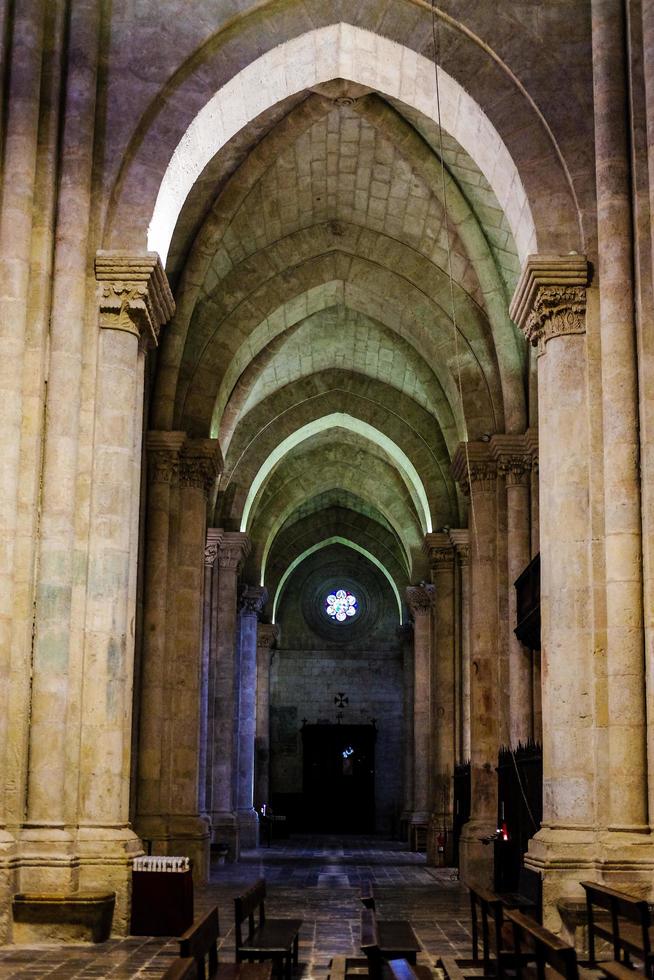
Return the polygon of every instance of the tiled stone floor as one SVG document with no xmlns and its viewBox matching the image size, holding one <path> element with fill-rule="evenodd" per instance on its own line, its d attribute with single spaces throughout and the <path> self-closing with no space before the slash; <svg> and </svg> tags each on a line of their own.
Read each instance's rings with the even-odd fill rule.
<svg viewBox="0 0 654 980">
<path fill-rule="evenodd" d="M 470 950 L 469 916 L 466 892 L 447 870 L 426 868 L 424 855 L 412 853 L 396 842 L 358 837 L 298 837 L 244 854 L 239 864 L 214 866 L 211 883 L 195 892 L 195 916 L 218 904 L 222 937 L 222 958 L 233 959 L 233 897 L 262 875 L 267 880 L 269 914 L 303 917 L 303 925 L 300 936 L 300 974 L 297 980 L 324 980 L 330 958 L 339 954 L 358 955 L 360 904 L 357 893 L 362 880 L 375 882 L 379 911 L 388 918 L 410 918 L 423 947 L 422 960 L 427 964 L 440 955 L 467 955 Z M 127 980 L 159 977 L 178 953 L 177 941 L 158 938 L 132 937 L 96 945 L 23 947 L 19 946 L 0 947 L 0 980 L 39 980 L 43 978 L 67 980 Z"/>
</svg>

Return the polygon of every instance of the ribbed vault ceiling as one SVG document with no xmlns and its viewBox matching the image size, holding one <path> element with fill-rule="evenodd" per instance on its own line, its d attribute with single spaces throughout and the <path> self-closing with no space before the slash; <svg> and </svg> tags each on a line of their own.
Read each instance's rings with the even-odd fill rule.
<svg viewBox="0 0 654 980">
<path fill-rule="evenodd" d="M 167 271 L 177 285 L 178 311 L 159 365 L 154 424 L 219 439 L 225 462 L 213 520 L 217 526 L 248 531 L 253 544 L 244 575 L 267 585 L 271 605 L 291 567 L 318 546 L 333 549 L 338 541 L 380 564 L 399 592 L 428 574 L 423 546 L 425 530 L 462 524 L 464 506 L 450 475 L 450 460 L 460 440 L 525 428 L 525 349 L 506 312 L 519 267 L 509 225 L 491 188 L 468 153 L 414 109 L 347 82 L 336 81 L 289 99 L 255 119 L 215 155 L 188 197 L 172 241 Z"/>
</svg>

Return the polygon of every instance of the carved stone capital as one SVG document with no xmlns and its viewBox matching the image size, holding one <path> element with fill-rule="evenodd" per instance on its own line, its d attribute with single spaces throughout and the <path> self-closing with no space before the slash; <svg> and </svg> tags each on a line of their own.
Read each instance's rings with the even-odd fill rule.
<svg viewBox="0 0 654 980">
<path fill-rule="evenodd" d="M 265 650 L 271 650 L 277 642 L 280 634 L 279 625 L 266 623 L 259 623 L 257 629 L 257 648 Z"/>
<path fill-rule="evenodd" d="M 430 564 L 431 570 L 443 570 L 452 565 L 454 557 L 453 546 L 446 531 L 426 533 L 423 544 L 423 549 L 428 556 Z"/>
<path fill-rule="evenodd" d="M 219 546 L 222 541 L 224 533 L 222 529 L 218 528 L 208 528 L 207 531 L 204 555 L 204 564 L 208 566 L 214 566 L 218 555 Z"/>
<path fill-rule="evenodd" d="M 179 470 L 179 456 L 180 450 L 186 439 L 186 433 L 178 431 L 161 431 L 151 430 L 146 433 L 145 443 L 149 482 L 156 483 L 171 484 L 176 481 Z"/>
<path fill-rule="evenodd" d="M 264 608 L 268 598 L 268 590 L 261 586 L 244 585 L 241 590 L 239 596 L 239 609 L 242 615 L 251 615 L 258 616 Z"/>
<path fill-rule="evenodd" d="M 586 290 L 589 280 L 589 264 L 584 256 L 572 254 L 567 256 L 535 255 L 529 256 L 524 267 L 510 306 L 510 316 L 532 345 L 538 347 L 538 354 L 542 355 L 549 340 L 560 335 L 585 334 Z"/>
<path fill-rule="evenodd" d="M 138 338 L 141 348 L 145 350 L 157 346 L 161 327 L 170 320 L 176 308 L 166 275 L 157 253 L 149 252 L 139 255 L 122 252 L 98 251 L 95 260 L 95 272 L 98 285 L 98 297 L 101 328 L 130 332 Z"/>
<path fill-rule="evenodd" d="M 248 555 L 251 548 L 251 544 L 250 540 L 246 534 L 242 532 L 225 532 L 219 546 L 218 555 L 219 569 L 226 570 L 238 571 L 243 561 Z"/>
<path fill-rule="evenodd" d="M 411 586 L 406 588 L 406 595 L 407 603 L 413 619 L 429 615 L 434 605 L 435 599 L 435 587 L 430 584 L 423 584 L 419 586 Z"/>
<path fill-rule="evenodd" d="M 491 452 L 497 463 L 499 475 L 504 477 L 507 487 L 527 485 L 533 465 L 533 440 L 528 432 L 523 434 L 495 434 L 490 441 Z M 536 440 L 536 457 L 537 455 L 537 438 Z"/>
<path fill-rule="evenodd" d="M 198 439 L 196 440 L 188 440 L 183 447 L 180 457 L 180 487 L 199 489 L 207 495 L 211 492 L 222 467 L 222 459 L 217 439 Z"/>
<path fill-rule="evenodd" d="M 490 492 L 495 489 L 497 474 L 497 464 L 491 453 L 489 443 L 485 442 L 460 443 L 453 458 L 451 469 L 454 478 L 458 483 L 462 492 L 467 496 L 472 492 Z"/>
</svg>

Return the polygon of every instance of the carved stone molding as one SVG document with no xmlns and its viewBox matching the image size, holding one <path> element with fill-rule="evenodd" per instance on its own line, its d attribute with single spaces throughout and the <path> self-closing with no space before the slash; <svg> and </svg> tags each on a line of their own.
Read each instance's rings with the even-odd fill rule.
<svg viewBox="0 0 654 980">
<path fill-rule="evenodd" d="M 489 442 L 470 442 L 459 444 L 454 456 L 451 467 L 453 477 L 458 483 L 462 492 L 467 496 L 472 492 L 489 492 L 495 490 L 497 475 L 497 461 L 492 457 Z"/>
<path fill-rule="evenodd" d="M 207 531 L 204 555 L 204 564 L 210 566 L 214 566 L 218 555 L 218 551 L 223 538 L 224 533 L 222 529 L 214 528 L 208 528 Z"/>
<path fill-rule="evenodd" d="M 448 533 L 449 538 L 455 550 L 460 566 L 466 566 L 469 562 L 469 532 L 466 527 L 461 529 L 450 529 Z"/>
<path fill-rule="evenodd" d="M 241 590 L 239 596 L 239 609 L 242 615 L 251 615 L 258 616 L 263 609 L 267 601 L 268 595 L 267 589 L 261 586 L 244 585 Z"/>
<path fill-rule="evenodd" d="M 434 605 L 435 599 L 435 586 L 428 584 L 423 584 L 419 586 L 411 586 L 406 588 L 406 598 L 411 614 L 414 619 L 428 615 L 431 611 Z"/>
<path fill-rule="evenodd" d="M 454 557 L 453 546 L 446 531 L 426 533 L 423 543 L 423 549 L 428 556 L 431 569 L 436 570 L 445 569 L 453 564 Z"/>
<path fill-rule="evenodd" d="M 208 495 L 213 488 L 222 468 L 222 459 L 217 439 L 198 439 L 196 440 L 188 440 L 183 447 L 180 457 L 180 471 L 179 480 L 182 487 L 197 489 Z"/>
<path fill-rule="evenodd" d="M 259 623 L 257 629 L 257 647 L 266 650 L 271 650 L 278 641 L 280 633 L 278 625 L 266 623 Z"/>
<path fill-rule="evenodd" d="M 166 275 L 157 253 L 149 252 L 139 255 L 122 252 L 98 251 L 95 260 L 95 270 L 99 296 L 100 328 L 130 332 L 138 338 L 141 348 L 145 350 L 157 346 L 161 327 L 171 319 L 175 310 L 175 305 Z"/>
<path fill-rule="evenodd" d="M 531 443 L 527 433 L 522 434 L 495 434 L 490 441 L 490 448 L 492 456 L 497 461 L 498 474 L 505 479 L 507 487 L 524 486 L 528 484 L 533 463 Z"/>
<path fill-rule="evenodd" d="M 219 569 L 226 570 L 238 571 L 244 559 L 249 555 L 251 547 L 251 542 L 247 535 L 242 532 L 225 532 L 219 546 L 218 555 L 218 559 Z"/>
<path fill-rule="evenodd" d="M 585 334 L 586 290 L 589 280 L 589 266 L 585 256 L 573 254 L 566 256 L 533 255 L 528 257 L 510 306 L 510 315 L 532 345 L 538 348 L 539 357 L 545 352 L 545 346 L 550 339 L 566 335 Z"/>
<path fill-rule="evenodd" d="M 151 430 L 146 433 L 146 452 L 148 471 L 148 479 L 153 483 L 173 484 L 177 479 L 179 471 L 179 456 L 180 450 L 186 439 L 186 433 L 178 431 L 163 431 Z"/>
</svg>

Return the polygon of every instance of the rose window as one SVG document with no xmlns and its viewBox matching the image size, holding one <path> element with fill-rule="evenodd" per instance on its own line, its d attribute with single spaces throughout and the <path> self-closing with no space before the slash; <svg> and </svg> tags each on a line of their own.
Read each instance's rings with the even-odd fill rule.
<svg viewBox="0 0 654 980">
<path fill-rule="evenodd" d="M 358 608 L 358 604 L 356 596 L 345 589 L 340 589 L 327 596 L 325 603 L 325 611 L 330 618 L 339 622 L 344 622 L 355 615 Z"/>
</svg>

